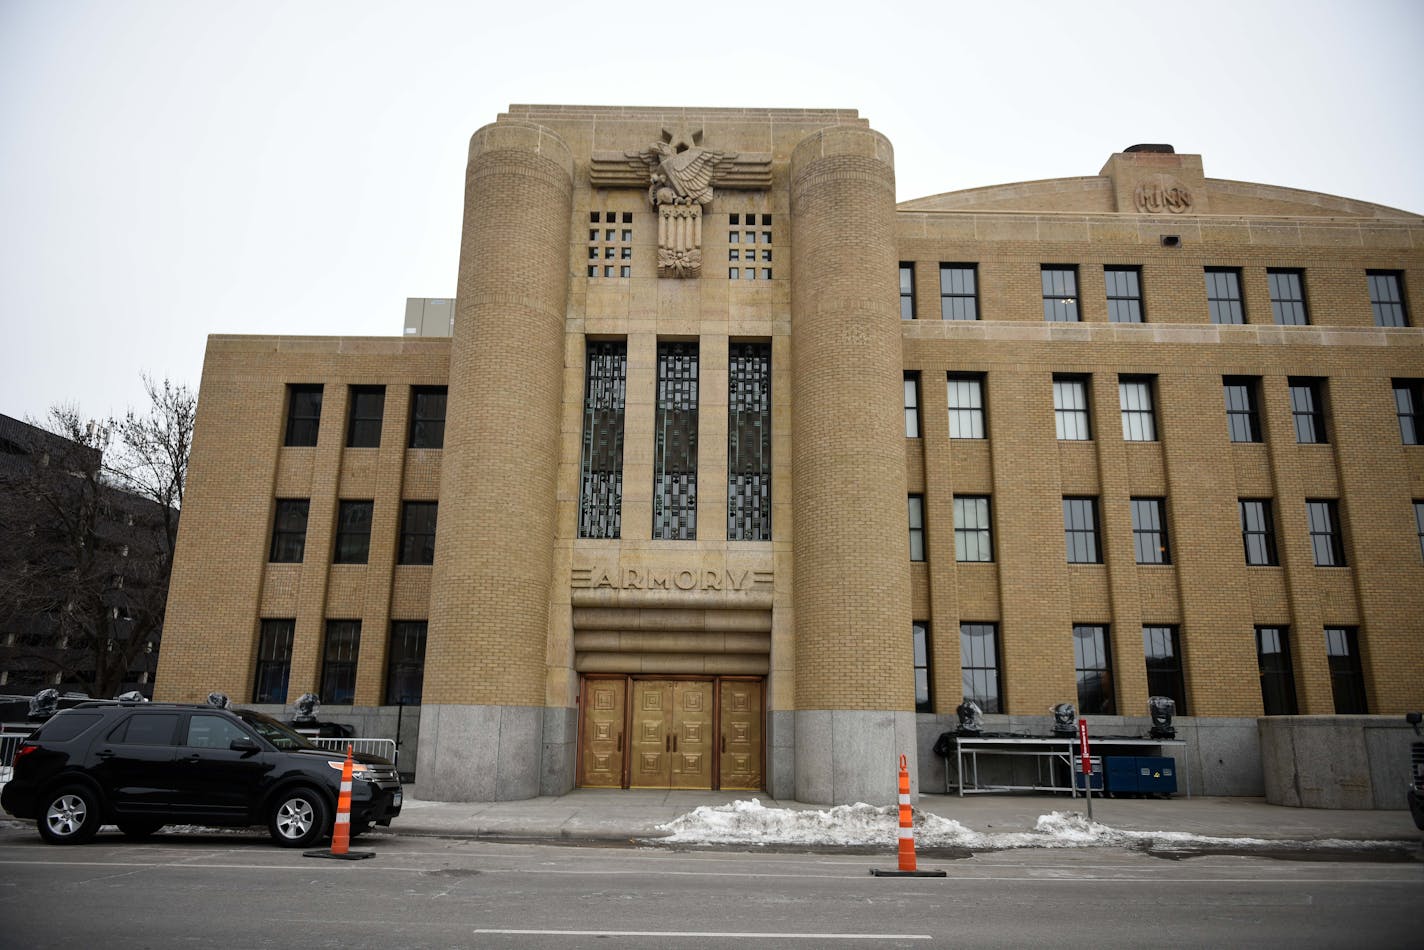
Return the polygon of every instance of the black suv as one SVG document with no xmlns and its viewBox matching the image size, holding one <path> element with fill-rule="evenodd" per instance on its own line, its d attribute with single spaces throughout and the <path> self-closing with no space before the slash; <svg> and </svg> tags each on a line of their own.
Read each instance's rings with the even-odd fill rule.
<svg viewBox="0 0 1424 950">
<path fill-rule="evenodd" d="M 78 844 L 92 839 L 102 824 L 116 824 L 124 834 L 141 839 L 174 822 L 208 825 L 267 825 L 274 842 L 287 847 L 308 847 L 332 833 L 345 755 L 317 747 L 281 723 L 257 712 L 195 705 L 144 703 L 91 703 L 60 711 L 19 746 L 13 760 L 13 776 L 0 793 L 0 806 L 20 819 L 35 818 L 41 838 L 53 844 Z M 403 792 L 395 767 L 386 759 L 368 754 L 355 754 L 350 823 L 352 836 L 375 824 L 386 825 L 401 811 Z"/>
</svg>

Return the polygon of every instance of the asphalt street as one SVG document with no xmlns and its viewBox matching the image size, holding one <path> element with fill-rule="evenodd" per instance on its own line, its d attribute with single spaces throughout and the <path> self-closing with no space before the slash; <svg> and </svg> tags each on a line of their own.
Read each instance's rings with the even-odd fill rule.
<svg viewBox="0 0 1424 950">
<path fill-rule="evenodd" d="M 925 857 L 920 866 L 947 870 L 945 878 L 871 877 L 871 867 L 894 868 L 894 854 L 801 853 L 502 843 L 461 838 L 374 835 L 356 843 L 376 856 L 356 863 L 322 860 L 274 847 L 261 832 L 168 834 L 137 844 L 107 830 L 88 846 L 60 848 L 41 844 L 31 827 L 0 826 L 0 946 L 7 948 L 306 948 L 473 947 L 506 948 L 849 947 L 1213 947 L 1420 946 L 1424 862 L 1407 853 L 1331 860 L 1288 860 L 1253 854 L 1156 853 L 1110 848 L 998 851 L 957 858 Z"/>
</svg>

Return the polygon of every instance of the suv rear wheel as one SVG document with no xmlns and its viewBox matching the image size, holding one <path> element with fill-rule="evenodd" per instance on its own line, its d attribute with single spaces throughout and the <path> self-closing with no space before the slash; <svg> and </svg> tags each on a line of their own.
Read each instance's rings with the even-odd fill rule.
<svg viewBox="0 0 1424 950">
<path fill-rule="evenodd" d="M 37 821 L 37 828 L 42 838 L 50 844 L 82 844 L 92 839 L 99 831 L 100 821 L 97 797 L 93 791 L 83 786 L 74 785 L 60 788 L 46 796 L 43 809 Z"/>
<path fill-rule="evenodd" d="M 325 800 L 319 793 L 309 788 L 297 788 L 285 791 L 277 796 L 269 819 L 269 832 L 274 842 L 285 847 L 306 847 L 319 841 L 329 832 L 330 812 Z"/>
</svg>

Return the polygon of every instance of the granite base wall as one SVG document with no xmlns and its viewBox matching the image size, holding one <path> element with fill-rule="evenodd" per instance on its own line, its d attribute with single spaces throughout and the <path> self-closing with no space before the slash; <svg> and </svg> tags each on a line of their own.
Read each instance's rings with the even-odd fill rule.
<svg viewBox="0 0 1424 950">
<path fill-rule="evenodd" d="M 1265 775 L 1265 798 L 1273 804 L 1315 808 L 1373 809 L 1406 809 L 1405 791 L 1409 780 L 1410 747 L 1415 738 L 1412 728 L 1400 718 L 1379 716 L 1295 716 L 1261 718 L 1258 723 Z"/>
</svg>

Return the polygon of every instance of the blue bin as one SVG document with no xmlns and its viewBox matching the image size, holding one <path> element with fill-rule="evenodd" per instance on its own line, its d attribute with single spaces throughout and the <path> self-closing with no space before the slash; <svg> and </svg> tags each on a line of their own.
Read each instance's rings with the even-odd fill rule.
<svg viewBox="0 0 1424 950">
<path fill-rule="evenodd" d="M 1174 758 L 1157 756 L 1153 757 L 1144 756 L 1136 758 L 1139 791 L 1151 794 L 1172 794 L 1178 791 Z"/>
<path fill-rule="evenodd" d="M 1106 790 L 1114 794 L 1135 794 L 1141 791 L 1138 768 L 1138 758 L 1133 756 L 1112 756 L 1104 758 L 1105 768 Z"/>
<path fill-rule="evenodd" d="M 1103 761 L 1101 757 L 1091 755 L 1091 764 L 1092 772 L 1086 777 L 1091 779 L 1091 791 L 1101 791 L 1104 787 Z M 1078 790 L 1085 790 L 1085 776 L 1081 769 L 1081 756 L 1073 756 L 1072 761 L 1074 784 Z"/>
</svg>

